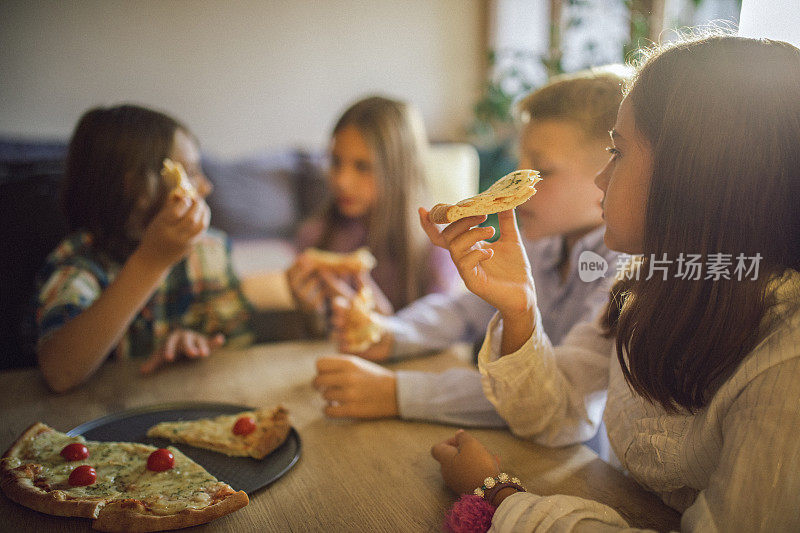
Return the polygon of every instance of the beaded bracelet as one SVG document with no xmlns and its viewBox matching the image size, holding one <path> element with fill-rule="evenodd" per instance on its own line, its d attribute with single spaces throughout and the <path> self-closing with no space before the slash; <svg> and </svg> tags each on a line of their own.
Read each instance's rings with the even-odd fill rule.
<svg viewBox="0 0 800 533">
<path fill-rule="evenodd" d="M 495 495 L 502 489 L 510 487 L 520 492 L 525 492 L 526 490 L 521 484 L 520 480 L 515 477 L 510 477 L 507 473 L 503 472 L 494 477 L 486 477 L 482 486 L 474 489 L 473 494 L 482 497 L 489 502 L 493 504 Z"/>
</svg>

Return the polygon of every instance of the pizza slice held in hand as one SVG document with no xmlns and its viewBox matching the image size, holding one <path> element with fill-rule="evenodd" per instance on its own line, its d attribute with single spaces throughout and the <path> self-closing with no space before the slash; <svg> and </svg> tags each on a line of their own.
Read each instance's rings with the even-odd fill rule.
<svg viewBox="0 0 800 533">
<path fill-rule="evenodd" d="M 313 264 L 315 269 L 320 270 L 326 270 L 338 274 L 347 274 L 358 275 L 371 270 L 376 266 L 376 259 L 367 247 L 362 247 L 350 253 L 339 253 L 327 251 L 316 248 L 307 248 L 303 253 Z"/>
<path fill-rule="evenodd" d="M 436 204 L 430 211 L 428 215 L 430 221 L 437 224 L 448 224 L 465 217 L 479 215 L 486 215 L 512 209 L 528 200 L 536 191 L 535 186 L 541 179 L 537 170 L 518 170 L 500 178 L 485 191 L 477 195 L 458 202 L 454 204 Z"/>
<path fill-rule="evenodd" d="M 165 439 L 219 452 L 231 456 L 241 456 L 262 459 L 281 445 L 286 439 L 291 428 L 287 410 L 279 406 L 274 409 L 261 409 L 211 418 L 184 421 L 162 422 L 150 428 L 147 433 L 148 437 Z"/>
<path fill-rule="evenodd" d="M 233 512 L 247 505 L 249 501 L 247 494 L 219 481 L 202 467 L 173 447 L 158 449 L 141 443 L 88 441 L 81 437 L 72 437 L 57 431 L 42 423 L 36 423 L 27 429 L 0 459 L 0 486 L 8 498 L 31 509 L 53 515 L 94 519 L 93 527 L 101 531 L 158 531 L 182 528 L 202 524 Z"/>
<path fill-rule="evenodd" d="M 369 287 L 364 286 L 349 300 L 349 307 L 345 313 L 344 325 L 341 332 L 342 340 L 349 350 L 356 352 L 361 352 L 365 351 L 380 341 L 384 333 L 384 329 L 378 320 L 373 293 Z"/>
<path fill-rule="evenodd" d="M 197 191 L 190 181 L 182 164 L 167 158 L 163 162 L 163 166 L 161 174 L 167 185 L 170 190 L 170 195 L 195 199 L 198 195 Z"/>
</svg>

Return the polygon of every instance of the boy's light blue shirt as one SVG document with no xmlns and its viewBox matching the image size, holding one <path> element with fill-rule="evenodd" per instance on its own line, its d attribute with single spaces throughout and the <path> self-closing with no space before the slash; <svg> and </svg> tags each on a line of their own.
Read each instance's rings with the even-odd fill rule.
<svg viewBox="0 0 800 533">
<path fill-rule="evenodd" d="M 545 332 L 554 345 L 558 344 L 574 324 L 594 318 L 606 304 L 618 254 L 607 249 L 602 241 L 605 228 L 601 226 L 587 234 L 574 245 L 570 255 L 571 270 L 563 284 L 558 269 L 563 253 L 563 237 L 546 238 L 526 244 L 536 288 L 538 306 Z M 392 331 L 395 341 L 394 358 L 406 358 L 428 352 L 443 350 L 455 343 L 463 342 L 474 343 L 483 339 L 488 323 L 497 310 L 469 291 L 454 295 L 431 294 L 418 300 L 387 319 L 387 327 Z M 439 373 L 397 371 L 397 393 L 400 416 L 404 418 L 426 420 L 464 426 L 502 427 L 506 425 L 483 394 L 480 375 L 476 370 L 461 368 Z M 610 267 L 606 276 L 591 282 L 582 281 L 578 272 L 578 259 L 583 251 L 590 251 L 604 258 Z"/>
</svg>

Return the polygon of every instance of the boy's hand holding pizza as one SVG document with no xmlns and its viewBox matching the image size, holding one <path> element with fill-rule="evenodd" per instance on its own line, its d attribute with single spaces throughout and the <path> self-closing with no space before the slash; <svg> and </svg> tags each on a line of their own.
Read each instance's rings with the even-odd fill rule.
<svg viewBox="0 0 800 533">
<path fill-rule="evenodd" d="M 394 335 L 378 323 L 378 335 L 371 338 L 369 343 L 365 344 L 360 342 L 354 344 L 352 334 L 348 334 L 349 327 L 352 323 L 351 314 L 354 310 L 351 302 L 340 298 L 333 299 L 331 323 L 333 329 L 332 336 L 338 350 L 343 353 L 355 355 L 370 361 L 381 362 L 386 361 L 390 357 L 394 343 Z M 370 314 L 370 318 L 375 320 L 380 318 L 374 312 Z"/>
</svg>

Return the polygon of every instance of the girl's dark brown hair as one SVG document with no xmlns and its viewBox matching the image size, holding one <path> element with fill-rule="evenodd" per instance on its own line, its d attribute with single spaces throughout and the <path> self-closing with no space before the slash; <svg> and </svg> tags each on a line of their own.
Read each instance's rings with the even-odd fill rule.
<svg viewBox="0 0 800 533">
<path fill-rule="evenodd" d="M 407 305 L 423 295 L 431 273 L 427 271 L 430 248 L 417 220 L 415 206 L 426 204 L 427 182 L 422 159 L 427 145 L 421 118 L 413 107 L 404 102 L 380 96 L 372 96 L 358 101 L 347 109 L 334 126 L 333 135 L 348 126 L 356 127 L 370 148 L 375 162 L 375 175 L 378 182 L 378 200 L 368 217 L 367 244 L 378 258 L 390 256 L 395 261 L 401 293 L 400 301 L 392 302 L 398 308 Z M 323 248 L 332 236 L 334 226 L 329 223 L 318 245 Z M 330 220 L 337 217 L 335 205 L 330 204 L 324 216 Z"/>
<path fill-rule="evenodd" d="M 635 127 L 652 149 L 653 167 L 645 215 L 644 258 L 638 278 L 616 283 L 605 318 L 609 333 L 616 335 L 617 354 L 626 379 L 635 391 L 670 411 L 702 409 L 721 382 L 730 375 L 765 334 L 765 317 L 773 303 L 766 285 L 788 269 L 800 269 L 800 97 L 800 51 L 787 43 L 716 35 L 668 46 L 653 53 L 640 67 L 626 97 L 633 110 Z M 680 254 L 701 254 L 704 263 L 715 253 L 731 254 L 731 279 L 689 281 L 676 278 Z M 747 257 L 761 256 L 757 280 L 738 280 L 734 270 L 739 253 Z M 671 259 L 666 281 L 659 272 L 648 280 L 650 257 Z"/>
<path fill-rule="evenodd" d="M 62 200 L 67 222 L 70 230 L 87 230 L 92 236 L 94 245 L 117 261 L 124 261 L 137 245 L 137 237 L 132 235 L 131 224 L 145 225 L 162 205 L 165 194 L 159 174 L 164 158 L 168 157 L 172 149 L 175 133 L 179 129 L 189 131 L 174 119 L 162 113 L 134 105 L 122 105 L 114 107 L 90 109 L 81 117 L 72 136 L 68 150 Z"/>
</svg>

